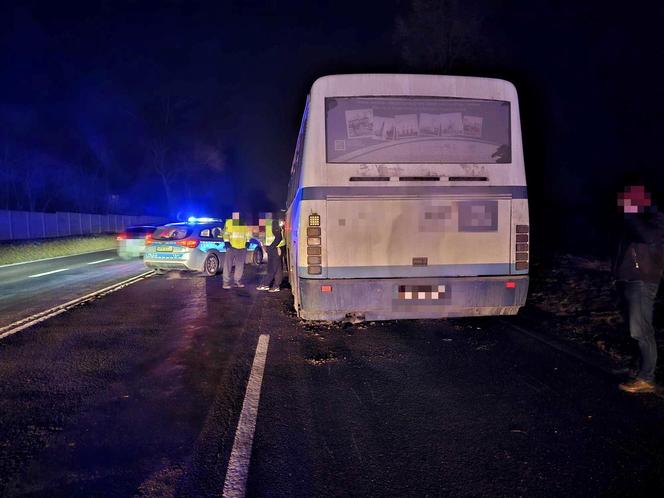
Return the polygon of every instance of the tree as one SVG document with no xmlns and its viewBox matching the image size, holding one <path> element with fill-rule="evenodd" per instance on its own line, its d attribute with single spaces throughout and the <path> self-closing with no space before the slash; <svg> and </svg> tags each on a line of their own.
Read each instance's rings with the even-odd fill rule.
<svg viewBox="0 0 664 498">
<path fill-rule="evenodd" d="M 394 40 L 400 50 L 401 57 L 406 65 L 421 71 L 441 73 L 456 71 L 477 62 L 482 54 L 487 55 L 488 49 L 481 29 L 482 17 L 471 5 L 463 5 L 457 0 L 411 0 L 405 13 L 397 17 Z"/>
<path fill-rule="evenodd" d="M 190 103 L 187 99 L 166 96 L 160 98 L 157 106 L 149 115 L 152 119 L 147 120 L 152 124 L 152 137 L 148 140 L 149 162 L 151 168 L 158 178 L 162 186 L 169 214 L 173 214 L 175 210 L 175 202 L 173 191 L 176 184 L 188 167 L 182 159 L 181 133 L 185 115 Z"/>
</svg>

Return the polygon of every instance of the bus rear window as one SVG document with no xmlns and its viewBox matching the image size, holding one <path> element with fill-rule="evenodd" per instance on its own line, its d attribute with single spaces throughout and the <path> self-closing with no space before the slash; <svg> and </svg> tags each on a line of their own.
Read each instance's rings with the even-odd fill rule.
<svg viewBox="0 0 664 498">
<path fill-rule="evenodd" d="M 326 149 L 327 163 L 511 163 L 510 117 L 510 102 L 503 101 L 439 97 L 334 97 L 325 99 L 326 115 Z"/>
</svg>

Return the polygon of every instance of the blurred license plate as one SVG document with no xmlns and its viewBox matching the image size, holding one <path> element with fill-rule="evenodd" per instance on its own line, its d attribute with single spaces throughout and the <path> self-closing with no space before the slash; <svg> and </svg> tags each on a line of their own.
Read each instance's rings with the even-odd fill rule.
<svg viewBox="0 0 664 498">
<path fill-rule="evenodd" d="M 400 285 L 398 289 L 398 299 L 401 300 L 415 301 L 420 300 L 443 300 L 447 291 L 446 285 Z"/>
<path fill-rule="evenodd" d="M 157 252 L 171 252 L 173 251 L 173 247 L 169 246 L 157 246 L 156 249 Z"/>
</svg>

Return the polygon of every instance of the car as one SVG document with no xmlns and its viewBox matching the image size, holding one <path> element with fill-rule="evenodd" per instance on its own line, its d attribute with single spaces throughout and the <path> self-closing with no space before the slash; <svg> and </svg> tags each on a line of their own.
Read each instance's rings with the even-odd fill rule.
<svg viewBox="0 0 664 498">
<path fill-rule="evenodd" d="M 127 226 L 125 230 L 116 237 L 117 241 L 117 250 L 119 257 L 126 260 L 143 256 L 145 249 L 146 238 L 152 235 L 156 228 L 156 226 L 147 225 Z"/>
<path fill-rule="evenodd" d="M 186 270 L 199 272 L 206 276 L 213 276 L 221 272 L 224 257 L 226 250 L 226 244 L 223 239 L 225 220 L 205 218 L 203 219 L 191 219 L 187 222 L 171 223 L 158 227 L 147 241 L 147 247 L 144 256 L 144 262 L 146 266 L 162 272 L 168 270 Z M 247 263 L 259 265 L 264 261 L 264 249 L 258 239 L 252 238 L 247 245 Z"/>
</svg>

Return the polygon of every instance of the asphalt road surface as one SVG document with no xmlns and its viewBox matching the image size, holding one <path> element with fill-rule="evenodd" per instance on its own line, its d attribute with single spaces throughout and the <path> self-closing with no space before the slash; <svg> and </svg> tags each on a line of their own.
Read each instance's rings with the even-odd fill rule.
<svg viewBox="0 0 664 498">
<path fill-rule="evenodd" d="M 31 315 L 139 274 L 147 271 L 141 259 L 136 259 L 125 261 L 119 258 L 115 249 L 2 267 L 0 267 L 0 327 Z"/>
<path fill-rule="evenodd" d="M 292 314 L 290 293 L 269 294 L 248 288 L 222 290 L 220 277 L 206 278 L 191 274 L 171 273 L 142 281 L 0 341 L 0 496 L 221 496 L 235 440 L 254 435 L 246 475 L 246 496 L 653 496 L 664 491 L 664 401 L 656 395 L 629 396 L 616 390 L 616 379 L 517 331 L 496 318 L 369 323 L 356 325 L 301 322 Z M 245 393 L 256 393 L 254 360 L 260 336 L 269 336 L 253 434 L 247 424 Z M 249 267 L 248 280 L 255 283 L 256 273 Z"/>
</svg>

